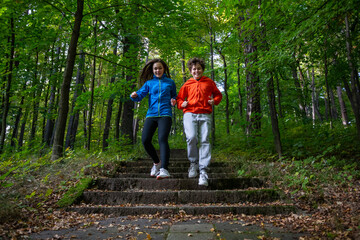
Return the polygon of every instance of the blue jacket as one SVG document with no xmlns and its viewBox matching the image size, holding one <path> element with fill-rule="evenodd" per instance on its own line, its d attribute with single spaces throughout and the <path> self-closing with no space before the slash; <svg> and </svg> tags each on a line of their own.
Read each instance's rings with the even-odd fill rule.
<svg viewBox="0 0 360 240">
<path fill-rule="evenodd" d="M 163 77 L 159 78 L 154 75 L 153 79 L 146 81 L 144 85 L 137 91 L 138 97 L 136 98 L 130 98 L 131 100 L 136 101 L 141 101 L 149 93 L 148 105 L 148 109 L 146 117 L 155 117 L 172 116 L 171 98 L 176 99 L 177 96 L 175 83 L 172 79 L 168 78 L 164 72 Z"/>
</svg>

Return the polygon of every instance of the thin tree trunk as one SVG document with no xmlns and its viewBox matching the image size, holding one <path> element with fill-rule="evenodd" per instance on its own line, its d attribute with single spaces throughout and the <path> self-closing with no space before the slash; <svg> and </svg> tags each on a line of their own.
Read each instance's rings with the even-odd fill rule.
<svg viewBox="0 0 360 240">
<path fill-rule="evenodd" d="M 10 45 L 9 66 L 7 76 L 7 80 L 4 99 L 3 101 L 3 105 L 2 110 L 3 108 L 2 116 L 1 120 L 2 120 L 1 126 L 0 143 L 0 153 L 2 153 L 4 148 L 6 134 L 7 118 L 10 106 L 11 85 L 12 81 L 13 65 L 14 61 L 15 45 L 15 34 L 14 19 L 12 16 L 10 19 L 10 30 L 11 34 L 9 39 Z"/>
<path fill-rule="evenodd" d="M 312 81 L 311 87 L 312 93 L 311 91 L 312 105 L 312 116 L 313 126 L 315 126 L 316 117 L 316 113 L 315 108 L 316 110 L 315 93 L 316 95 L 315 88 L 315 83 L 314 70 L 313 68 Z"/>
<path fill-rule="evenodd" d="M 304 100 L 301 87 L 297 73 L 297 69 L 295 64 L 293 67 L 292 65 L 292 72 L 295 88 L 298 100 L 299 110 L 301 116 L 304 117 L 306 116 Z M 294 53 L 293 57 L 296 63 L 297 63 L 296 58 L 295 60 L 295 55 Z"/>
<path fill-rule="evenodd" d="M 53 136 L 55 123 L 55 119 L 54 118 L 56 106 L 55 102 L 56 94 L 56 88 L 57 82 L 55 79 L 51 78 L 50 84 L 51 84 L 50 96 L 47 114 L 47 120 L 45 128 L 44 141 L 46 145 L 46 146 L 50 147 L 51 145 L 51 140 Z M 56 54 L 55 60 L 53 64 L 53 71 L 52 69 L 53 74 L 51 75 L 55 75 L 58 71 L 57 63 L 58 64 L 59 63 L 60 55 L 60 47 L 58 47 L 57 46 L 55 56 Z"/>
<path fill-rule="evenodd" d="M 237 78 L 238 90 L 239 106 L 239 110 L 240 120 L 243 116 L 243 97 L 241 92 L 240 69 L 240 60 L 238 60 L 237 65 Z"/>
<path fill-rule="evenodd" d="M 213 30 L 211 26 L 210 28 L 210 40 L 211 64 L 211 78 L 214 82 L 215 81 L 214 64 L 214 49 L 213 45 L 215 40 L 215 33 L 213 33 Z M 215 123 L 215 108 L 216 107 L 212 106 L 212 112 L 211 131 L 211 143 L 213 147 L 215 144 L 216 139 L 215 132 L 216 128 Z"/>
<path fill-rule="evenodd" d="M 219 52 L 221 57 L 223 61 L 224 73 L 224 91 L 226 103 L 225 107 L 226 119 L 226 130 L 227 134 L 230 134 L 230 130 L 229 126 L 230 122 L 229 117 L 229 104 L 227 80 L 227 65 L 225 57 L 221 52 L 220 50 Z"/>
<path fill-rule="evenodd" d="M 69 120 L 67 133 L 65 147 L 66 145 L 66 148 L 74 149 L 75 145 L 75 141 L 78 127 L 79 119 L 79 111 L 75 111 L 74 109 L 76 104 L 77 99 L 81 94 L 83 92 L 84 88 L 85 72 L 84 74 L 85 68 L 85 55 L 82 50 L 81 52 L 80 50 L 79 63 L 76 79 L 75 89 L 72 103 L 71 112 Z"/>
<path fill-rule="evenodd" d="M 115 125 L 115 138 L 118 142 L 120 139 L 120 124 L 122 112 L 122 109 L 123 105 L 121 99 L 119 101 L 117 115 L 116 114 Z"/>
<path fill-rule="evenodd" d="M 37 50 L 36 55 L 35 72 L 34 77 L 34 81 L 33 88 L 34 86 L 33 101 L 33 113 L 32 124 L 30 136 L 29 142 L 31 146 L 32 145 L 35 138 L 37 126 L 38 117 L 39 105 L 40 98 L 41 92 L 41 87 L 40 80 L 38 80 L 38 65 L 39 53 Z"/>
<path fill-rule="evenodd" d="M 126 139 L 130 142 L 127 143 L 133 144 L 134 142 L 133 135 L 134 137 L 133 131 L 134 103 L 133 101 L 129 99 L 130 94 L 131 90 L 126 90 L 125 92 L 125 96 L 127 100 L 123 103 L 123 108 L 121 122 L 120 131 L 122 135 Z M 134 51 L 134 49 L 130 49 L 131 44 L 132 45 L 136 45 L 135 38 L 134 36 L 129 36 L 129 35 L 124 38 L 123 56 L 127 57 L 135 59 L 133 60 L 134 64 L 136 61 L 136 57 L 132 51 Z M 131 86 L 130 89 L 132 89 L 135 87 L 133 82 L 134 78 L 135 66 L 132 64 L 126 71 L 126 82 Z"/>
<path fill-rule="evenodd" d="M 108 146 L 108 141 L 111 123 L 111 119 L 112 115 L 114 98 L 113 96 L 110 96 L 107 106 L 107 111 L 104 129 L 103 136 L 103 145 L 102 147 L 103 151 L 106 151 Z M 110 84 L 114 83 L 115 81 L 115 76 L 113 75 L 110 80 Z M 117 56 L 117 46 L 115 46 L 113 52 L 114 55 Z M 116 72 L 116 65 L 114 65 L 114 75 Z"/>
<path fill-rule="evenodd" d="M 333 125 L 333 119 L 334 119 L 332 115 L 331 109 L 330 96 L 330 91 L 328 81 L 328 67 L 327 50 L 327 41 L 325 40 L 324 58 L 324 74 L 326 90 L 327 95 L 326 100 L 326 104 L 328 108 L 329 118 L 330 125 L 330 129 L 332 129 Z"/>
<path fill-rule="evenodd" d="M 282 118 L 283 117 L 282 106 L 281 101 L 282 93 L 280 87 L 279 79 L 276 75 L 275 77 L 276 82 L 277 94 L 277 98 L 278 112 L 279 118 Z"/>
<path fill-rule="evenodd" d="M 360 138 L 360 108 L 359 110 L 360 102 L 360 93 L 358 77 L 358 73 L 354 61 L 353 63 L 352 50 L 352 43 L 350 33 L 348 18 L 347 14 L 345 17 L 346 32 L 345 30 L 346 40 L 347 56 L 349 68 L 351 72 L 351 93 L 349 92 L 348 96 L 351 96 L 350 100 L 351 104 L 354 114 L 356 122 L 356 126 L 357 130 L 358 138 Z"/>
<path fill-rule="evenodd" d="M 245 52 L 246 79 L 247 100 L 246 117 L 247 122 L 246 133 L 250 137 L 261 129 L 261 115 L 260 94 L 260 81 L 259 77 L 255 71 L 253 67 L 257 61 L 257 57 L 256 55 L 257 49 L 251 41 L 245 40 L 244 52 Z"/>
<path fill-rule="evenodd" d="M 349 123 L 348 115 L 347 113 L 347 109 L 344 101 L 342 97 L 342 90 L 340 86 L 337 86 L 337 92 L 340 108 L 342 118 L 342 122 L 344 126 L 347 126 Z"/>
<path fill-rule="evenodd" d="M 186 70 L 185 55 L 185 50 L 182 50 L 182 57 L 181 61 L 182 67 L 182 74 L 183 82 L 185 83 L 187 80 L 186 74 Z"/>
<path fill-rule="evenodd" d="M 90 98 L 89 109 L 87 123 L 87 140 L 86 149 L 89 150 L 90 150 L 91 146 L 91 141 L 92 125 L 92 121 L 94 97 L 94 90 L 96 74 L 96 58 L 94 55 L 93 62 L 93 74 L 91 82 L 90 89 L 89 89 L 91 93 Z M 97 48 L 97 18 L 96 16 L 94 27 L 94 53 L 96 56 Z"/>
<path fill-rule="evenodd" d="M 25 110 L 25 114 L 23 119 L 22 121 L 19 137 L 18 141 L 18 145 L 19 149 L 21 149 L 23 145 L 23 143 L 25 131 L 26 124 L 29 113 L 29 108 L 26 108 Z"/>
<path fill-rule="evenodd" d="M 18 136 L 18 131 L 21 118 L 23 114 L 22 115 L 22 110 L 24 103 L 25 96 L 23 95 L 21 99 L 20 105 L 18 111 L 15 122 L 12 134 L 11 141 L 11 147 L 15 147 L 16 145 L 16 140 Z M 26 80 L 23 87 L 23 92 L 25 92 L 26 88 Z"/>
<path fill-rule="evenodd" d="M 273 76 L 271 76 L 267 83 L 268 100 L 271 119 L 272 129 L 274 137 L 274 141 L 276 150 L 280 159 L 281 155 L 282 157 L 282 147 L 280 133 L 279 128 L 277 115 L 276 108 L 276 102 L 274 89 Z"/>
<path fill-rule="evenodd" d="M 331 116 L 332 116 L 334 120 L 338 119 L 338 113 L 336 107 L 334 94 L 332 89 L 330 86 L 329 90 L 331 107 L 330 108 L 331 112 Z"/>
<path fill-rule="evenodd" d="M 58 120 L 56 128 L 55 133 L 53 148 L 51 159 L 55 160 L 63 156 L 64 135 L 65 135 L 66 124 L 69 107 L 69 98 L 70 86 L 72 78 L 73 70 L 75 62 L 77 45 L 80 32 L 80 28 L 82 20 L 83 14 L 84 0 L 77 0 L 77 10 L 75 14 L 75 19 L 74 26 L 69 47 L 68 52 L 67 63 L 61 88 L 59 107 Z"/>
</svg>

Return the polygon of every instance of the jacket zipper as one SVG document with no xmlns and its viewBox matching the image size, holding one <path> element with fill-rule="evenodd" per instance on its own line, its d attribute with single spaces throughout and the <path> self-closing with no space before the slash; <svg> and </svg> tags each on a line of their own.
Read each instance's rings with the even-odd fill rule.
<svg viewBox="0 0 360 240">
<path fill-rule="evenodd" d="M 158 116 L 160 116 L 160 105 L 161 91 L 161 80 L 159 77 L 159 90 L 158 105 Z"/>
</svg>

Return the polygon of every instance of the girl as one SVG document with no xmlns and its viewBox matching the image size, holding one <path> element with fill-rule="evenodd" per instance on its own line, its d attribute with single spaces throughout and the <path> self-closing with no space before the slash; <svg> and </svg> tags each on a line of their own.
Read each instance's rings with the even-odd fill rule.
<svg viewBox="0 0 360 240">
<path fill-rule="evenodd" d="M 141 101 L 149 93 L 148 108 L 142 134 L 142 143 L 146 151 L 152 159 L 154 163 L 150 173 L 151 176 L 160 179 L 171 177 L 168 171 L 168 167 L 170 155 L 170 150 L 168 142 L 168 137 L 172 123 L 172 111 L 171 106 L 175 105 L 177 96 L 175 82 L 170 78 L 169 69 L 166 63 L 160 59 L 153 59 L 146 64 L 141 73 L 140 80 L 145 83 L 143 85 L 138 91 L 131 93 L 130 98 L 134 101 Z M 158 128 L 158 140 L 160 148 L 160 160 L 152 143 L 152 138 L 157 128 Z"/>
</svg>

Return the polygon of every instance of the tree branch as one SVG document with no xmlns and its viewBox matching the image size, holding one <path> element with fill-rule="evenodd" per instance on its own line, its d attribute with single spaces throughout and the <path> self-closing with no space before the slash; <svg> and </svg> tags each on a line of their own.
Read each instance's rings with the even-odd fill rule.
<svg viewBox="0 0 360 240">
<path fill-rule="evenodd" d="M 129 69 L 130 69 L 130 67 L 123 65 L 117 63 L 105 58 L 104 57 L 89 53 L 84 52 L 81 54 L 83 54 L 94 57 L 104 60 L 108 62 L 124 68 Z M 80 55 L 79 53 L 76 55 Z"/>
</svg>

